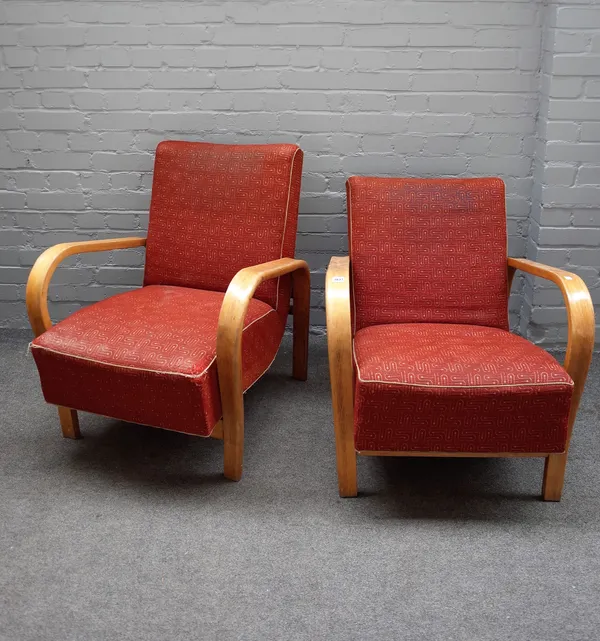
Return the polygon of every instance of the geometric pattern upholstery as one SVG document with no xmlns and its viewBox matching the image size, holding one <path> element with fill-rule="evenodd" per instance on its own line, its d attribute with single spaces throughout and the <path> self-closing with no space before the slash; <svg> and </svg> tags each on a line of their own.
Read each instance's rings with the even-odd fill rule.
<svg viewBox="0 0 600 641">
<path fill-rule="evenodd" d="M 150 285 L 127 293 L 116 295 L 78 311 L 49 329 L 33 341 L 32 350 L 39 372 L 45 400 L 50 403 L 137 423 L 208 437 L 222 415 L 216 363 L 216 330 L 224 293 L 172 286 Z M 245 320 L 242 342 L 243 386 L 246 390 L 265 372 L 275 357 L 283 334 L 285 323 L 272 307 L 260 300 L 252 299 Z"/>
<path fill-rule="evenodd" d="M 353 346 L 356 377 L 354 410 L 355 444 L 357 451 L 524 452 L 548 453 L 564 452 L 573 382 L 561 365 L 547 352 L 526 340 L 503 329 L 473 325 L 425 323 L 372 325 L 356 332 Z"/>
<path fill-rule="evenodd" d="M 285 257 L 294 258 L 303 153 L 295 144 L 264 145 L 231 145 L 177 141 L 164 141 L 159 144 L 156 151 L 147 243 L 144 284 L 172 285 L 224 292 L 235 274 L 242 268 Z M 268 280 L 257 289 L 255 297 L 274 307 L 285 318 L 288 312 L 291 279 L 289 275 L 276 279 Z"/>
<path fill-rule="evenodd" d="M 349 244 L 352 271 L 354 331 L 371 325 L 408 322 L 459 323 L 508 329 L 507 308 L 507 251 L 504 183 L 499 178 L 437 179 L 352 177 L 347 181 Z"/>
</svg>

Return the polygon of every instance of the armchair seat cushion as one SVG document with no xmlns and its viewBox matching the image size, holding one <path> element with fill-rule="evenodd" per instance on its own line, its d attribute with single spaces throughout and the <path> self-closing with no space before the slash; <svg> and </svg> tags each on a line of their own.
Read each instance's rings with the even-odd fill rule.
<svg viewBox="0 0 600 641">
<path fill-rule="evenodd" d="M 151 285 L 107 299 L 79 311 L 54 326 L 33 341 L 32 350 L 40 375 L 45 400 L 50 403 L 137 423 L 208 437 L 222 414 L 217 376 L 216 343 L 218 319 L 224 293 L 174 286 Z M 252 298 L 246 316 L 242 341 L 243 385 L 246 390 L 265 372 L 275 357 L 284 329 L 282 318 L 269 304 Z"/>
<path fill-rule="evenodd" d="M 574 381 L 548 352 L 505 330 L 483 326 L 451 324 L 408 323 L 370 326 L 357 331 L 354 340 L 354 360 L 356 372 L 355 417 L 355 446 L 358 451 L 480 452 L 555 453 L 564 451 L 567 437 L 567 424 Z"/>
</svg>

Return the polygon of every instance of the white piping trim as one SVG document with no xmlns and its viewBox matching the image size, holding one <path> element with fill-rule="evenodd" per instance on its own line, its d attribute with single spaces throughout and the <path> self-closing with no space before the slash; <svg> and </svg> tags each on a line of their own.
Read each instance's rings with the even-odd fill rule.
<svg viewBox="0 0 600 641">
<path fill-rule="evenodd" d="M 208 435 L 191 432 L 138 422 L 128 421 L 124 419 L 105 414 L 95 414 L 97 415 L 123 422 L 127 422 L 136 425 L 140 425 L 157 429 L 194 436 L 207 439 L 211 437 L 217 424 L 222 420 L 222 415 L 212 427 Z M 243 391 L 244 394 L 259 381 L 270 368 L 277 357 L 283 336 L 283 332 L 279 345 L 272 360 L 263 372 L 247 387 Z M 276 310 L 271 310 L 253 321 L 245 327 L 243 331 L 259 320 L 263 318 L 268 314 Z M 159 372 L 155 370 L 141 370 L 158 373 L 177 374 L 168 372 Z M 29 347 L 36 347 L 39 349 L 48 349 L 48 351 L 56 351 L 46 348 L 38 347 L 30 343 Z M 215 360 L 215 356 L 209 366 L 205 369 L 203 373 L 207 371 Z M 115 366 L 130 369 L 138 369 L 125 366 Z M 190 378 L 196 376 L 178 374 Z M 75 358 L 81 358 L 81 360 L 92 360 L 79 357 L 72 357 Z M 55 353 L 63 354 L 61 351 Z M 101 361 L 91 361 L 102 363 Z M 87 411 L 85 410 L 77 410 L 80 411 Z"/>
<path fill-rule="evenodd" d="M 212 434 L 216 426 L 216 423 L 213 427 L 209 435 L 200 434 L 193 432 L 186 432 L 182 430 L 175 429 L 134 421 L 127 420 L 117 417 L 105 414 L 101 414 L 90 412 L 86 410 L 75 410 L 77 411 L 81 411 L 98 416 L 100 416 L 114 420 L 129 423 L 133 425 L 138 425 L 146 427 L 168 431 L 176 433 L 181 433 L 186 435 L 208 439 Z"/>
<path fill-rule="evenodd" d="M 208 370 L 212 366 L 216 359 L 216 354 L 204 370 L 198 374 L 187 374 L 179 372 L 166 371 L 139 367 L 125 365 L 121 365 L 105 361 L 74 355 L 47 347 L 32 344 L 33 349 L 40 349 L 55 353 L 67 357 L 94 363 L 106 365 L 117 368 L 124 369 L 176 376 L 188 378 L 200 378 L 205 375 Z M 242 333 L 256 322 L 260 320 L 276 310 L 272 308 L 261 316 L 257 318 L 243 328 Z"/>
<path fill-rule="evenodd" d="M 208 435 L 200 434 L 193 432 L 188 432 L 165 427 L 138 422 L 128 421 L 124 419 L 105 414 L 94 414 L 97 415 L 119 421 L 163 430 L 207 439 L 211 437 L 218 423 L 222 420 L 222 415 L 213 426 Z M 243 391 L 244 394 L 259 381 L 270 368 L 277 357 L 283 336 L 283 333 L 278 347 L 272 360 L 265 370 L 246 388 Z M 247 326 L 250 327 L 255 321 L 254 321 Z M 76 410 L 79 411 L 87 411 L 85 410 Z M 147 370 L 151 372 L 155 370 Z"/>
<path fill-rule="evenodd" d="M 375 383 L 387 385 L 411 387 L 446 389 L 469 389 L 521 387 L 538 387 L 567 385 L 573 387 L 575 383 L 561 382 L 537 383 L 523 383 L 501 384 L 473 385 L 440 385 L 416 383 L 397 382 L 393 381 L 378 380 L 362 379 L 356 356 L 354 342 L 353 343 L 353 358 L 357 371 L 358 378 L 361 383 Z"/>
<path fill-rule="evenodd" d="M 292 160 L 289 179 L 287 200 L 281 244 L 280 249 L 280 259 L 283 258 L 283 250 L 285 238 L 291 193 L 292 179 L 293 177 L 294 165 L 297 153 L 301 150 L 297 147 L 293 155 Z M 275 310 L 278 311 L 279 299 L 279 292 L 280 276 L 278 276 L 276 286 L 276 301 Z"/>
</svg>

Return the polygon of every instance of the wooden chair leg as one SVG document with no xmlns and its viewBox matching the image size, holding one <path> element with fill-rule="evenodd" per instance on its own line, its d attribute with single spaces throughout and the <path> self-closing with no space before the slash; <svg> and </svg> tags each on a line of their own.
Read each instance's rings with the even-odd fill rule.
<svg viewBox="0 0 600 641">
<path fill-rule="evenodd" d="M 242 478 L 244 445 L 244 417 L 243 394 L 241 382 L 241 370 L 236 370 L 234 376 L 227 376 L 224 371 L 219 372 L 219 380 L 223 407 L 222 434 L 224 449 L 224 477 L 237 482 Z"/>
<path fill-rule="evenodd" d="M 542 492 L 544 501 L 560 501 L 564 482 L 565 471 L 567 460 L 567 453 L 562 454 L 554 454 L 547 457 L 545 463 L 544 475 Z"/>
<path fill-rule="evenodd" d="M 307 380 L 308 350 L 308 345 L 310 306 L 310 280 L 308 274 L 301 269 L 293 274 L 293 378 L 304 381 Z"/>
<path fill-rule="evenodd" d="M 356 497 L 358 493 L 357 486 L 357 456 L 353 446 L 351 450 L 342 444 L 338 443 L 336 438 L 336 450 L 337 468 L 339 492 L 340 497 L 345 498 Z"/>
<path fill-rule="evenodd" d="M 229 430 L 226 422 L 224 422 L 224 436 L 223 440 L 224 448 L 224 476 L 233 481 L 240 481 L 243 471 L 243 452 L 244 448 L 243 435 L 243 424 L 240 437 L 239 433 L 235 436 L 228 435 Z"/>
<path fill-rule="evenodd" d="M 63 437 L 73 439 L 80 439 L 81 437 L 78 418 L 77 411 L 66 407 L 58 406 L 58 411 Z"/>
<path fill-rule="evenodd" d="M 310 273 L 307 264 L 303 261 L 286 258 L 285 258 L 240 270 L 232 280 L 225 295 L 219 315 L 216 350 L 218 376 L 223 417 L 224 465 L 224 475 L 229 479 L 239 481 L 242 475 L 244 440 L 244 417 L 242 371 L 242 339 L 244 320 L 249 304 L 256 289 L 265 280 L 293 273 L 294 296 L 298 303 L 300 321 L 297 330 L 294 322 L 294 333 L 301 337 L 303 333 L 307 336 L 308 315 L 310 288 Z M 300 339 L 294 346 L 295 353 L 300 355 L 306 351 L 306 346 L 300 347 Z M 305 372 L 299 371 L 297 375 L 306 377 Z M 302 370 L 302 362 L 299 357 L 299 369 Z"/>
<path fill-rule="evenodd" d="M 344 359 L 336 358 L 335 353 L 334 338 L 328 335 L 330 374 L 332 398 L 337 468 L 339 491 L 340 497 L 357 497 L 357 458 L 354 441 L 354 415 L 353 370 Z"/>
</svg>

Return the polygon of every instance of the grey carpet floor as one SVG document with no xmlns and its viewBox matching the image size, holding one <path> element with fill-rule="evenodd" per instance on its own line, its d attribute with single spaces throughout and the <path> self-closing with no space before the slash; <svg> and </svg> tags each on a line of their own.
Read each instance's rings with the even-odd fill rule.
<svg viewBox="0 0 600 641">
<path fill-rule="evenodd" d="M 76 640 L 264 640 L 593 641 L 600 639 L 600 361 L 593 365 L 575 431 L 563 500 L 559 505 L 539 501 L 543 462 L 535 460 L 436 459 L 359 459 L 360 498 L 340 499 L 337 494 L 332 423 L 325 342 L 312 336 L 309 382 L 303 383 L 290 379 L 290 344 L 287 338 L 272 370 L 246 395 L 246 469 L 241 483 L 228 482 L 221 477 L 221 443 L 83 414 L 81 442 L 61 439 L 55 410 L 43 402 L 33 362 L 26 353 L 27 335 L 13 332 L 0 335 L 0 462 L 0 637 L 3 641 Z"/>
</svg>

